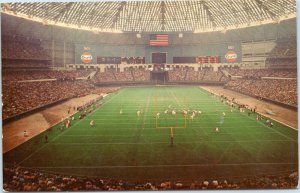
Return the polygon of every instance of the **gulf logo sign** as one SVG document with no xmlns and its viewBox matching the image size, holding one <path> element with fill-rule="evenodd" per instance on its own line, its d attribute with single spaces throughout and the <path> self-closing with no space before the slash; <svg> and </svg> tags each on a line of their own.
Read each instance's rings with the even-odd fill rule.
<svg viewBox="0 0 300 193">
<path fill-rule="evenodd" d="M 228 63 L 229 62 L 234 62 L 237 58 L 237 54 L 233 51 L 228 51 L 225 56 L 225 57 Z"/>
<path fill-rule="evenodd" d="M 86 63 L 90 63 L 92 60 L 93 59 L 91 54 L 88 52 L 84 52 L 81 56 L 81 58 L 82 62 Z"/>
</svg>

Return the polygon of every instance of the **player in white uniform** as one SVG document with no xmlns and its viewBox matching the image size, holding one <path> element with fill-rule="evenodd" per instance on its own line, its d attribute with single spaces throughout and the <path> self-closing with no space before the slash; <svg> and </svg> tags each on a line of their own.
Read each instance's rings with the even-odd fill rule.
<svg viewBox="0 0 300 193">
<path fill-rule="evenodd" d="M 215 129 L 216 132 L 219 132 L 219 128 L 217 126 Z"/>
<path fill-rule="evenodd" d="M 196 116 L 195 111 L 192 112 L 192 113 L 193 118 L 194 117 Z"/>
<path fill-rule="evenodd" d="M 90 122 L 90 126 L 91 128 L 94 124 L 94 120 L 91 120 Z"/>
<path fill-rule="evenodd" d="M 190 118 L 191 123 L 192 122 L 194 118 L 194 115 L 191 115 Z"/>
<path fill-rule="evenodd" d="M 137 116 L 140 116 L 140 111 L 137 111 Z"/>
<path fill-rule="evenodd" d="M 157 111 L 156 118 L 159 119 L 160 113 L 158 112 Z"/>
<path fill-rule="evenodd" d="M 120 108 L 120 114 L 124 113 L 123 112 L 122 108 L 121 110 Z"/>
</svg>

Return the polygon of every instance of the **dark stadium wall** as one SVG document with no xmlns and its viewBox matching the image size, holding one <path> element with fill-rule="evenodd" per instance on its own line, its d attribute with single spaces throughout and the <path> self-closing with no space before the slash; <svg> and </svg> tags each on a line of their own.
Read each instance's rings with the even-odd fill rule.
<svg viewBox="0 0 300 193">
<path fill-rule="evenodd" d="M 227 62 L 225 56 L 228 51 L 234 51 L 237 55 L 237 59 L 233 62 L 241 62 L 241 56 L 242 58 L 241 49 L 241 45 L 240 41 L 235 43 L 211 44 L 197 45 L 172 45 L 165 47 L 157 47 L 146 45 L 108 45 L 104 44 L 100 45 L 88 44 L 75 44 L 75 63 L 80 64 L 84 63 L 82 60 L 84 56 L 84 53 L 88 53 L 92 56 L 92 60 L 86 63 L 93 64 L 97 64 L 97 57 L 135 57 L 140 56 L 145 57 L 145 63 L 152 63 L 152 53 L 166 53 L 167 57 L 167 63 L 173 63 L 173 57 L 186 57 L 209 56 L 220 56 L 223 63 Z"/>
<path fill-rule="evenodd" d="M 296 35 L 296 19 L 285 20 L 277 24 L 270 24 L 233 30 L 229 30 L 225 32 L 188 33 L 183 33 L 183 37 L 179 38 L 177 33 L 168 33 L 170 45 L 167 47 L 150 47 L 149 44 L 150 33 L 142 33 L 141 38 L 137 38 L 135 33 L 123 33 L 119 34 L 111 33 L 99 33 L 87 31 L 79 29 L 75 29 L 43 24 L 1 13 L 2 36 L 9 35 L 7 36 L 17 35 L 42 39 L 42 45 L 48 50 L 52 57 L 53 65 L 61 66 L 72 63 L 82 63 L 80 58 L 83 50 L 78 45 L 92 46 L 95 50 L 95 54 L 99 56 L 146 56 L 146 63 L 151 63 L 151 52 L 167 52 L 167 63 L 172 63 L 173 56 L 184 56 L 221 55 L 221 62 L 225 62 L 225 55 L 228 50 L 228 46 L 233 47 L 238 56 L 237 62 L 241 61 L 241 42 L 273 40 L 287 36 Z M 93 57 L 93 63 L 97 57 Z"/>
<path fill-rule="evenodd" d="M 145 56 L 145 46 L 143 45 L 110 45 L 104 44 L 100 45 L 90 44 L 86 43 L 88 44 L 75 44 L 75 63 L 83 63 L 81 57 L 84 52 L 89 52 L 92 56 L 92 61 L 88 63 L 93 63 L 93 64 L 97 63 L 97 56 L 100 57 L 124 57 Z"/>
<path fill-rule="evenodd" d="M 167 63 L 173 63 L 173 57 L 187 57 L 208 56 L 220 56 L 223 63 L 227 62 L 225 56 L 228 51 L 232 51 L 236 52 L 237 56 L 237 58 L 235 62 L 241 62 L 241 55 L 242 57 L 241 48 L 241 42 L 234 42 L 232 43 L 221 43 L 209 44 L 180 45 L 171 45 L 167 47 L 162 47 L 160 48 L 147 46 L 146 49 L 146 63 L 148 60 L 151 64 L 151 53 L 156 52 L 166 52 L 167 54 Z"/>
</svg>

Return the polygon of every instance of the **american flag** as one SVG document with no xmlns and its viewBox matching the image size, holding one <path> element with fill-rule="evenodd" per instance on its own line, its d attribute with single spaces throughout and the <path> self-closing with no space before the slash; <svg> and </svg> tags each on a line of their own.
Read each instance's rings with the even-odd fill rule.
<svg viewBox="0 0 300 193">
<path fill-rule="evenodd" d="M 166 34 L 151 34 L 150 37 L 150 46 L 168 46 L 168 35 Z"/>
</svg>

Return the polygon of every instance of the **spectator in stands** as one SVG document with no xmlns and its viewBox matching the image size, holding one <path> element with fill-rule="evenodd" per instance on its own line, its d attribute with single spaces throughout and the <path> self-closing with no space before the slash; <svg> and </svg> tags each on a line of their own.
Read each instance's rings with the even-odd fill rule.
<svg viewBox="0 0 300 193">
<path fill-rule="evenodd" d="M 253 95 L 260 97 L 269 99 L 290 105 L 297 106 L 297 80 L 290 79 L 284 80 L 277 79 L 273 80 L 268 79 L 258 80 L 238 79 L 240 80 L 233 80 L 226 84 L 226 87 L 242 93 Z"/>
<path fill-rule="evenodd" d="M 250 188 L 263 189 L 296 188 L 298 183 L 298 173 L 294 172 L 290 174 L 282 174 L 274 176 L 260 176 L 240 179 L 235 181 L 221 180 L 213 179 L 215 180 L 192 181 L 183 183 L 179 181 L 167 181 L 160 183 L 155 183 L 149 182 L 139 183 L 125 182 L 121 180 L 104 180 L 100 178 L 94 178 L 80 177 L 58 174 L 49 174 L 44 172 L 18 167 L 4 167 L 3 172 L 4 179 L 3 180 L 3 187 L 5 191 L 91 191 L 126 190 L 179 190 L 186 189 L 184 190 L 193 189 L 243 189 Z"/>
<path fill-rule="evenodd" d="M 74 97 L 83 96 L 92 92 L 95 90 L 95 87 L 85 80 L 78 80 L 76 81 L 50 81 L 28 82 L 13 82 L 3 83 L 2 87 L 3 89 L 3 119 L 19 114 L 50 103 L 64 99 Z M 110 91 L 110 87 L 105 89 L 98 89 L 98 91 Z"/>
</svg>

